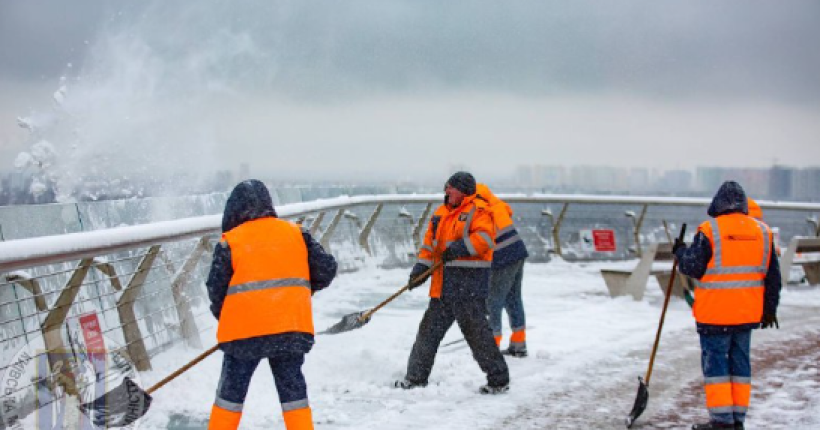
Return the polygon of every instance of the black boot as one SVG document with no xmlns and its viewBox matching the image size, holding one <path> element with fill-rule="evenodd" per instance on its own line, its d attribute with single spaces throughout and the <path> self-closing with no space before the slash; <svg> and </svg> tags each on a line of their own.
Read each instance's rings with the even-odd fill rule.
<svg viewBox="0 0 820 430">
<path fill-rule="evenodd" d="M 427 386 L 428 382 L 426 381 L 419 382 L 410 380 L 405 378 L 405 379 L 394 381 L 394 388 L 410 389 L 417 388 L 422 388 Z"/>
<path fill-rule="evenodd" d="M 509 389 L 509 384 L 499 385 L 492 385 L 488 384 L 480 387 L 479 392 L 482 394 L 490 394 L 492 395 L 506 393 Z"/>
<path fill-rule="evenodd" d="M 722 429 L 733 430 L 735 429 L 735 423 L 726 423 L 710 422 L 703 424 L 696 424 L 692 426 L 692 430 L 718 430 Z"/>
<path fill-rule="evenodd" d="M 523 358 L 528 356 L 528 353 L 526 347 L 520 348 L 513 348 L 511 345 L 509 348 L 501 351 L 503 355 L 511 356 L 512 357 Z"/>
<path fill-rule="evenodd" d="M 743 422 L 739 422 L 737 420 L 734 424 L 734 430 L 745 430 L 745 427 Z"/>
</svg>

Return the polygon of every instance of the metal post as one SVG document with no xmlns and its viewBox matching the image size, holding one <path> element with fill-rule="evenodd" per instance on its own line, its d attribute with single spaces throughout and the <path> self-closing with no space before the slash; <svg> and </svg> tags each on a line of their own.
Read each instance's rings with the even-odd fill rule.
<svg viewBox="0 0 820 430">
<path fill-rule="evenodd" d="M 422 240 L 421 239 L 421 232 L 424 225 L 427 220 L 432 209 L 432 203 L 428 203 L 425 208 L 422 214 L 418 219 L 413 231 L 413 238 L 416 251 L 420 250 Z"/>
<path fill-rule="evenodd" d="M 176 306 L 181 331 L 187 347 L 201 349 L 202 345 L 196 323 L 188 300 L 186 300 L 185 290 L 200 259 L 207 249 L 209 242 L 209 236 L 204 236 L 199 241 L 183 265 L 180 271 L 176 276 L 171 285 L 172 292 Z"/>
<path fill-rule="evenodd" d="M 81 232 L 82 231 L 85 231 L 82 217 L 79 207 L 78 203 L 75 203 L 75 207 Z"/>
<path fill-rule="evenodd" d="M 642 208 L 640 215 L 636 219 L 635 213 L 631 211 L 628 211 L 624 214 L 633 221 L 633 239 L 635 243 L 636 254 L 639 256 L 642 255 L 642 251 L 640 239 L 640 232 L 648 207 L 646 203 Z"/>
<path fill-rule="evenodd" d="M 809 217 L 805 220 L 814 228 L 815 231 L 813 235 L 817 237 L 820 236 L 820 223 L 817 218 L 812 216 L 813 217 Z"/>
<path fill-rule="evenodd" d="M 553 223 L 552 232 L 553 240 L 554 244 L 554 248 L 557 255 L 563 258 L 561 245 L 560 240 L 560 227 L 569 206 L 569 203 L 564 203 L 561 211 L 557 220 Z"/>
<path fill-rule="evenodd" d="M 372 256 L 373 254 L 368 242 L 368 238 L 377 219 L 384 205 L 383 203 L 379 203 L 376 207 L 374 211 L 369 218 L 362 230 L 359 236 L 359 242 L 362 247 L 367 253 L 368 255 Z"/>
<path fill-rule="evenodd" d="M 319 212 L 319 213 L 313 221 L 310 226 L 309 231 L 311 235 L 315 236 L 320 226 L 325 214 L 324 210 L 323 212 Z"/>
<path fill-rule="evenodd" d="M 37 278 L 29 278 L 18 273 L 15 274 L 7 275 L 5 279 L 9 282 L 13 282 L 18 284 L 24 288 L 32 294 L 36 308 L 39 312 L 43 312 L 47 311 L 47 305 Z M 15 298 L 16 296 L 16 290 L 15 292 Z"/>
<path fill-rule="evenodd" d="M 332 219 L 330 224 L 325 231 L 320 241 L 321 245 L 326 249 L 329 249 L 329 242 L 331 238 L 345 211 L 345 209 L 339 209 Z"/>
<path fill-rule="evenodd" d="M 148 251 L 139 264 L 137 269 L 119 299 L 117 304 L 117 308 L 126 344 L 126 348 L 131 360 L 137 369 L 141 371 L 151 370 L 150 357 L 149 359 L 134 310 L 134 304 L 148 275 L 153 263 L 159 251 L 161 245 L 153 245 Z"/>
<path fill-rule="evenodd" d="M 43 334 L 48 361 L 51 370 L 60 369 L 68 366 L 63 362 L 65 348 L 60 329 L 63 325 L 81 285 L 87 274 L 93 260 L 89 258 L 81 260 L 71 277 L 63 289 L 45 320 L 41 325 L 41 330 Z M 68 394 L 77 395 L 76 382 L 73 373 L 69 372 L 65 378 L 57 378 Z"/>
</svg>

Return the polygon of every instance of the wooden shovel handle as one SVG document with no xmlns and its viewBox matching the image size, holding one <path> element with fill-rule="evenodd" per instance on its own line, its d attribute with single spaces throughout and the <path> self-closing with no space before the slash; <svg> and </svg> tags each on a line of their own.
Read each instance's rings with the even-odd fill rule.
<svg viewBox="0 0 820 430">
<path fill-rule="evenodd" d="M 218 349 L 218 344 L 213 346 L 209 349 L 198 356 L 194 359 L 177 370 L 151 387 L 146 391 L 147 395 L 152 393 L 163 386 L 167 383 L 186 371 L 206 358 Z"/>
<path fill-rule="evenodd" d="M 677 267 L 678 261 L 675 257 L 673 264 L 671 275 L 667 288 L 662 312 L 659 323 L 653 348 L 646 375 L 645 382 L 648 387 L 649 384 L 655 358 L 659 343 L 660 337 L 662 330 L 669 301 L 672 294 L 673 287 L 677 273 Z M 679 238 L 683 240 L 686 230 L 686 226 L 685 222 L 682 226 Z"/>
<path fill-rule="evenodd" d="M 435 270 L 441 266 L 443 262 L 439 261 L 429 268 L 410 283 L 409 283 L 400 289 L 395 293 L 372 309 L 366 312 L 359 317 L 359 321 L 365 321 L 371 317 L 374 313 L 386 305 L 400 295 L 409 289 L 411 284 L 420 281 L 429 275 Z"/>
</svg>

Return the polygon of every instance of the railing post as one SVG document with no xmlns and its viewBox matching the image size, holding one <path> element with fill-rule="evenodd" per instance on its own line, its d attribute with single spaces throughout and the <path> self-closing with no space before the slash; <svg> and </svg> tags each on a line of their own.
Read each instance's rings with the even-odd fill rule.
<svg viewBox="0 0 820 430">
<path fill-rule="evenodd" d="M 49 365 L 51 372 L 60 371 L 65 378 L 56 378 L 69 395 L 77 395 L 76 381 L 70 367 L 64 362 L 66 348 L 62 338 L 60 329 L 64 325 L 66 318 L 92 263 L 93 259 L 82 259 L 54 304 L 41 326 Z M 62 368 L 68 368 L 68 372 L 61 372 Z"/>
<path fill-rule="evenodd" d="M 345 211 L 345 209 L 343 208 L 337 211 L 323 235 L 320 241 L 321 245 L 326 249 L 329 249 L 329 242 L 331 238 Z"/>
<path fill-rule="evenodd" d="M 320 212 L 319 212 L 315 219 L 312 222 L 310 226 L 309 231 L 312 236 L 315 236 L 319 228 L 324 217 L 325 213 L 324 211 Z"/>
<path fill-rule="evenodd" d="M 5 277 L 8 282 L 13 282 L 18 284 L 24 288 L 32 294 L 36 308 L 39 312 L 43 312 L 47 311 L 47 304 L 38 280 L 35 278 L 29 278 L 18 273 L 10 274 Z"/>
<path fill-rule="evenodd" d="M 134 311 L 134 304 L 148 275 L 153 263 L 156 258 L 161 245 L 155 245 L 150 248 L 139 264 L 137 269 L 117 302 L 117 308 L 126 344 L 126 348 L 131 359 L 137 369 L 141 371 L 151 370 L 150 358 L 149 358 Z"/>
<path fill-rule="evenodd" d="M 359 236 L 359 242 L 362 248 L 366 251 L 368 255 L 372 256 L 373 254 L 368 242 L 368 237 L 384 205 L 383 203 L 379 203 L 376 207 L 374 211 L 371 215 L 363 228 Z"/>
<path fill-rule="evenodd" d="M 564 203 L 561 211 L 557 220 L 553 224 L 552 229 L 552 233 L 555 251 L 557 255 L 563 258 L 561 245 L 560 238 L 560 227 L 569 206 L 569 203 Z"/>
<path fill-rule="evenodd" d="M 422 214 L 419 218 L 414 228 L 413 233 L 413 237 L 416 253 L 420 249 L 422 240 L 421 239 L 421 231 L 424 225 L 427 220 L 429 215 L 432 208 L 432 203 L 428 203 L 425 208 Z"/>
<path fill-rule="evenodd" d="M 635 243 L 636 255 L 640 257 L 642 255 L 642 251 L 640 239 L 640 233 L 645 216 L 647 212 L 648 206 L 647 204 L 643 204 L 640 215 L 636 218 L 634 212 L 630 211 L 626 211 L 625 215 L 632 220 L 633 224 L 633 239 Z"/>
<path fill-rule="evenodd" d="M 811 216 L 807 217 L 806 221 L 814 228 L 814 236 L 816 237 L 820 236 L 820 221 L 818 221 L 817 217 Z"/>
<path fill-rule="evenodd" d="M 185 262 L 173 281 L 171 286 L 181 330 L 186 346 L 193 348 L 201 349 L 202 345 L 196 323 L 189 302 L 185 296 L 184 291 L 190 280 L 193 272 L 202 256 L 208 248 L 209 242 L 209 236 L 203 236 L 199 241 Z"/>
</svg>

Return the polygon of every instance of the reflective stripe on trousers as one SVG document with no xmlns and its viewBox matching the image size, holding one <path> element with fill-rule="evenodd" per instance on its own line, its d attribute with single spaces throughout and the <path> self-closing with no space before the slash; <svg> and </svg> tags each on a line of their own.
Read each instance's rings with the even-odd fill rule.
<svg viewBox="0 0 820 430">
<path fill-rule="evenodd" d="M 749 406 L 751 390 L 751 370 L 749 356 L 751 330 L 745 330 L 740 332 L 714 335 L 700 335 L 702 354 L 702 364 L 704 375 L 704 388 L 706 396 L 706 406 L 713 421 L 725 423 L 743 422 Z"/>
</svg>

